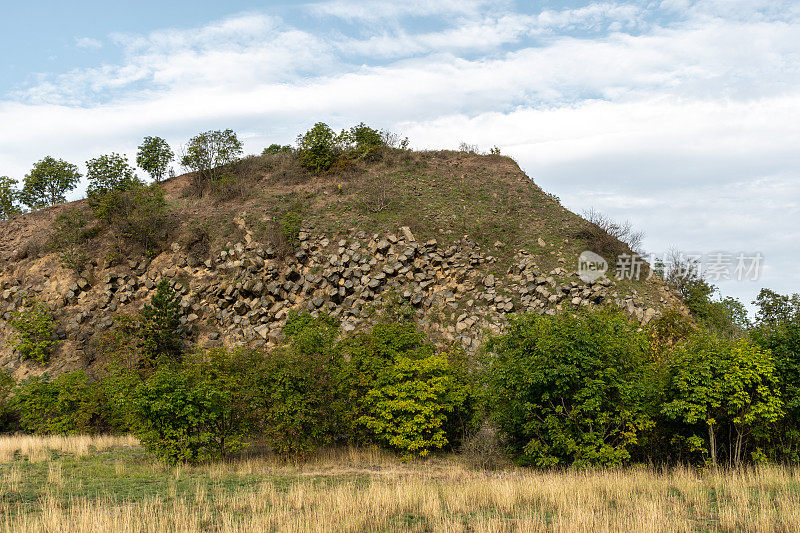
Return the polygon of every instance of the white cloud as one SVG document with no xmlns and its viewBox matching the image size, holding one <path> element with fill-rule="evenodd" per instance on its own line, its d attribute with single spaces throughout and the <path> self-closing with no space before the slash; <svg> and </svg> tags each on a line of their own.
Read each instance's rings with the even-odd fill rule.
<svg viewBox="0 0 800 533">
<path fill-rule="evenodd" d="M 102 42 L 96 39 L 88 37 L 80 37 L 75 39 L 75 43 L 76 47 L 83 49 L 92 49 L 96 50 L 102 48 L 103 45 Z"/>
</svg>

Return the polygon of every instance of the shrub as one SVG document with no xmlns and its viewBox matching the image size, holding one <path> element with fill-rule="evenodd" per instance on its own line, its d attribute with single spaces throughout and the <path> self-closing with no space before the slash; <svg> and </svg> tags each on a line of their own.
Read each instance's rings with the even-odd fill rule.
<svg viewBox="0 0 800 533">
<path fill-rule="evenodd" d="M 95 433 L 106 428 L 101 412 L 103 400 L 100 391 L 89 381 L 85 371 L 77 371 L 62 374 L 51 380 L 47 375 L 30 378 L 17 384 L 13 391 L 11 406 L 18 416 L 20 429 L 26 433 L 43 434 L 72 434 Z"/>
<path fill-rule="evenodd" d="M 265 436 L 272 450 L 277 453 L 295 457 L 304 457 L 321 446 L 334 442 L 340 433 L 339 412 L 336 390 L 336 370 L 340 363 L 338 352 L 334 349 L 338 327 L 334 321 L 324 316 L 315 318 L 307 314 L 292 314 L 287 320 L 285 331 L 289 344 L 269 355 L 264 364 L 261 379 L 263 393 L 259 410 Z"/>
<path fill-rule="evenodd" d="M 137 420 L 135 432 L 144 446 L 169 463 L 184 462 L 192 463 L 223 457 L 247 445 L 255 422 L 253 409 L 256 404 L 256 380 L 262 376 L 263 357 L 257 352 L 241 350 L 228 351 L 222 348 L 190 354 L 181 366 L 163 365 L 133 392 L 133 404 Z"/>
<path fill-rule="evenodd" d="M 303 167 L 317 174 L 330 169 L 336 160 L 339 150 L 338 144 L 340 139 L 331 128 L 326 124 L 320 122 L 315 124 L 309 131 L 298 137 L 297 142 L 299 155 L 299 159 Z"/>
<path fill-rule="evenodd" d="M 76 166 L 62 160 L 57 160 L 52 157 L 48 156 L 35 164 L 30 173 L 25 176 L 23 188 L 20 195 L 23 202 L 32 209 L 37 209 L 66 202 L 65 193 L 75 188 L 81 177 Z"/>
<path fill-rule="evenodd" d="M 297 248 L 299 245 L 299 235 L 302 225 L 303 218 L 302 217 L 300 204 L 296 204 L 281 217 L 281 230 L 284 240 L 293 248 Z"/>
<path fill-rule="evenodd" d="M 157 185 L 147 186 L 137 185 L 125 191 L 109 191 L 101 197 L 96 197 L 92 204 L 95 214 L 110 225 L 116 236 L 141 248 L 146 256 L 152 257 L 158 254 L 172 229 L 173 224 L 169 214 L 169 209 L 165 200 L 163 189 Z"/>
<path fill-rule="evenodd" d="M 739 467 L 746 458 L 747 450 L 759 457 L 764 452 L 753 445 L 753 439 L 767 438 L 770 425 L 782 418 L 784 412 L 771 355 L 744 340 L 732 341 L 723 339 L 701 330 L 676 348 L 669 361 L 669 383 L 661 410 L 666 417 L 688 425 L 688 431 L 675 437 L 676 443 L 683 443 L 689 451 L 708 458 L 715 467 L 721 458 L 726 458 L 729 465 Z"/>
<path fill-rule="evenodd" d="M 769 451 L 772 459 L 796 462 L 800 459 L 800 296 L 796 294 L 791 296 L 779 294 L 767 289 L 762 289 L 754 303 L 757 307 L 757 323 L 750 333 L 751 340 L 763 350 L 771 351 L 782 399 L 785 403 L 786 417 L 772 426 L 771 439 L 773 445 Z"/>
<path fill-rule="evenodd" d="M 344 405 L 348 406 L 346 418 L 354 438 L 376 441 L 407 456 L 414 455 L 425 456 L 432 450 L 444 448 L 454 443 L 459 432 L 463 430 L 464 412 L 468 409 L 469 393 L 462 377 L 446 354 L 436 354 L 434 348 L 413 324 L 388 323 L 376 325 L 370 333 L 362 333 L 343 342 L 343 351 L 347 363 L 343 364 L 340 383 L 344 388 Z"/>
<path fill-rule="evenodd" d="M 6 220 L 21 212 L 18 203 L 21 194 L 16 190 L 17 181 L 6 176 L 0 176 L 0 220 Z"/>
<path fill-rule="evenodd" d="M 274 154 L 285 153 L 291 153 L 293 150 L 291 146 L 287 145 L 272 144 L 266 148 L 262 152 L 262 156 Z"/>
<path fill-rule="evenodd" d="M 641 434 L 654 425 L 646 412 L 647 374 L 647 337 L 618 310 L 605 309 L 597 312 L 583 311 L 576 315 L 562 314 L 551 317 L 529 314 L 512 319 L 505 334 L 488 340 L 487 381 L 488 403 L 491 416 L 507 442 L 512 455 L 520 464 L 542 466 L 574 465 L 581 467 L 593 465 L 618 465 L 626 463 Z"/>
<path fill-rule="evenodd" d="M 142 144 L 138 147 L 137 160 L 137 165 L 150 174 L 153 180 L 157 183 L 161 182 L 168 169 L 170 163 L 174 158 L 174 154 L 166 141 L 162 138 L 149 136 L 144 138 Z"/>
<path fill-rule="evenodd" d="M 216 180 L 221 176 L 222 168 L 236 161 L 243 152 L 243 146 L 233 130 L 227 129 L 223 131 L 217 130 L 200 133 L 191 139 L 181 160 L 181 164 L 195 174 L 195 184 L 201 194 L 207 184 Z"/>
<path fill-rule="evenodd" d="M 13 313 L 10 323 L 16 334 L 16 340 L 12 341 L 13 348 L 18 351 L 23 358 L 35 361 L 43 365 L 48 362 L 57 341 L 55 335 L 56 322 L 52 312 L 47 304 L 37 300 L 29 300 L 24 308 Z"/>
</svg>

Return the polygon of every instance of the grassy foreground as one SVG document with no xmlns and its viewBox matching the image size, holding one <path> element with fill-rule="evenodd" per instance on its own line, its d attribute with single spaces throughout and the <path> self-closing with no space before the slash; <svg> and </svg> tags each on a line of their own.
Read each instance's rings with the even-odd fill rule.
<svg viewBox="0 0 800 533">
<path fill-rule="evenodd" d="M 766 467 L 744 471 L 701 475 L 684 468 L 659 473 L 645 468 L 621 471 L 550 472 L 516 469 L 492 472 L 473 472 L 453 457 L 406 464 L 375 449 L 339 449 L 322 453 L 303 465 L 292 465 L 267 456 L 193 467 L 169 467 L 151 458 L 129 437 L 0 437 L 0 531 L 248 531 L 577 531 L 800 531 L 800 469 Z"/>
</svg>

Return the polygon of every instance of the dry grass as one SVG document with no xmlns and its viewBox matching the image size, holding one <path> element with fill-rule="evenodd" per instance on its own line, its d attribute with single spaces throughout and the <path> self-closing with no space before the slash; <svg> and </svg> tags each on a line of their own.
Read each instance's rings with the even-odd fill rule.
<svg viewBox="0 0 800 533">
<path fill-rule="evenodd" d="M 72 481 L 58 458 L 52 460 L 45 472 L 49 485 L 32 507 L 23 509 L 0 503 L 0 530 L 5 531 L 290 531 L 758 531 L 800 531 L 800 471 L 790 468 L 768 467 L 732 472 L 699 474 L 689 468 L 658 472 L 645 468 L 620 471 L 546 472 L 516 469 L 492 473 L 469 471 L 455 457 L 434 459 L 419 463 L 402 463 L 379 450 L 330 450 L 299 466 L 269 458 L 255 458 L 195 467 L 165 467 L 152 462 L 144 466 L 141 455 L 130 456 L 120 472 L 122 458 L 107 454 L 111 470 L 132 477 L 151 470 L 169 482 L 164 490 L 138 499 L 124 498 L 110 490 L 93 496 L 63 498 Z M 0 495 L 14 493 L 24 484 L 23 463 L 0 472 Z"/>
<path fill-rule="evenodd" d="M 14 435 L 12 436 L 0 436 L 0 462 L 9 462 L 18 454 L 32 462 L 49 459 L 51 451 L 78 456 L 87 456 L 91 450 L 106 450 L 115 446 L 135 446 L 138 442 L 135 438 L 128 436 L 38 436 Z"/>
</svg>

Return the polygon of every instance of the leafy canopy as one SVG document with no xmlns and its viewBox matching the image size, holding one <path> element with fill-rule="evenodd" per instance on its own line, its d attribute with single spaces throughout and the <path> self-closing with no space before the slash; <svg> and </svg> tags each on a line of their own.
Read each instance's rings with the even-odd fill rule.
<svg viewBox="0 0 800 533">
<path fill-rule="evenodd" d="M 198 185 L 214 181 L 220 178 L 223 167 L 236 161 L 243 152 L 243 146 L 233 130 L 227 129 L 222 131 L 218 130 L 203 132 L 190 139 L 180 163 L 194 173 L 196 173 L 195 180 Z"/>
<path fill-rule="evenodd" d="M 156 183 L 161 182 L 168 170 L 169 164 L 174 158 L 174 154 L 166 140 L 160 137 L 152 137 L 148 136 L 143 139 L 142 143 L 138 148 L 137 159 L 136 157 L 137 165 L 148 173 Z"/>
<path fill-rule="evenodd" d="M 648 346 L 646 335 L 617 309 L 607 309 L 597 312 L 582 311 L 576 315 L 565 313 L 551 317 L 532 313 L 512 319 L 506 333 L 489 341 L 487 347 L 487 376 L 490 415 L 507 441 L 512 454 L 520 464 L 542 466 L 573 465 L 577 466 L 625 464 L 630 458 L 631 448 L 637 444 L 642 433 L 654 425 L 646 410 Z"/>
<path fill-rule="evenodd" d="M 37 209 L 66 202 L 65 194 L 75 188 L 81 177 L 76 166 L 62 160 L 57 160 L 51 156 L 47 156 L 35 164 L 29 174 L 25 176 L 22 190 L 20 196 L 23 203 L 32 209 Z"/>
<path fill-rule="evenodd" d="M 0 176 L 0 220 L 6 220 L 15 215 L 21 212 L 18 202 L 20 195 L 16 188 L 17 184 L 16 180 L 13 179 L 6 176 Z"/>
</svg>

